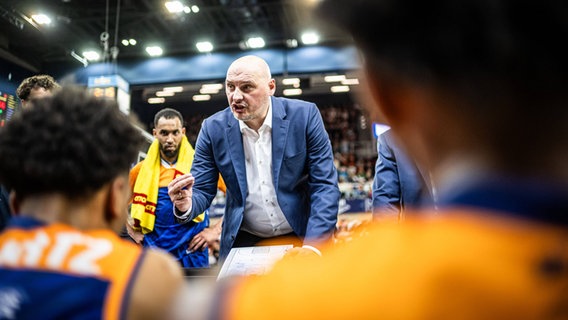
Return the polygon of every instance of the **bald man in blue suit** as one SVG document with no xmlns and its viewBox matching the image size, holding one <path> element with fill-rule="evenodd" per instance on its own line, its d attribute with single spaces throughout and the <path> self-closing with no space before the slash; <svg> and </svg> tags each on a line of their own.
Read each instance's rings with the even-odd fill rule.
<svg viewBox="0 0 568 320">
<path fill-rule="evenodd" d="M 182 222 L 190 220 L 209 207 L 217 191 L 217 180 L 220 172 L 226 184 L 226 205 L 220 241 L 220 260 L 224 259 L 232 247 L 255 245 L 263 240 L 287 236 L 297 238 L 301 247 L 295 252 L 310 253 L 319 253 L 318 246 L 330 238 L 336 226 L 340 193 L 338 186 L 337 172 L 333 162 L 332 148 L 319 111 L 315 104 L 299 100 L 273 97 L 275 89 L 275 82 L 265 61 L 255 56 L 245 56 L 233 62 L 227 71 L 226 92 L 230 106 L 206 119 L 203 123 L 196 144 L 191 174 L 178 177 L 170 183 L 170 193 L 179 197 L 175 202 L 176 215 Z"/>
</svg>

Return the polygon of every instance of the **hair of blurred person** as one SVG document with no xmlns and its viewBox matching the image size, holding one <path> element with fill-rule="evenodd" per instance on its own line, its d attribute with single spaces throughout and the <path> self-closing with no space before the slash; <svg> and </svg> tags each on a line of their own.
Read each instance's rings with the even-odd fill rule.
<svg viewBox="0 0 568 320">
<path fill-rule="evenodd" d="M 42 98 L 50 95 L 56 90 L 60 88 L 60 85 L 51 76 L 42 74 L 29 77 L 23 80 L 15 92 L 21 101 L 23 107 L 25 108 L 29 105 L 27 104 L 34 99 Z"/>
</svg>

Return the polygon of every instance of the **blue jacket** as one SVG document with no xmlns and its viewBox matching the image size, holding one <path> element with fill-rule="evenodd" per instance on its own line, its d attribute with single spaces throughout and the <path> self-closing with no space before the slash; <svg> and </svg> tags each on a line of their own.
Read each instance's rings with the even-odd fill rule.
<svg viewBox="0 0 568 320">
<path fill-rule="evenodd" d="M 377 144 L 378 156 L 375 169 L 375 176 L 372 189 L 373 213 L 398 213 L 408 207 L 418 207 L 422 205 L 432 203 L 432 196 L 426 184 L 423 176 L 412 159 L 408 157 L 402 149 L 398 146 L 391 133 L 391 130 L 388 130 L 379 136 Z"/>
<path fill-rule="evenodd" d="M 334 165 L 331 144 L 320 114 L 315 104 L 293 99 L 271 97 L 273 118 L 272 129 L 272 169 L 278 202 L 286 218 L 296 234 L 304 239 L 304 244 L 316 245 L 330 237 L 336 226 L 340 193 L 338 186 L 337 171 Z M 218 175 L 221 174 L 226 184 L 226 204 L 221 239 L 220 258 L 224 259 L 229 253 L 242 223 L 247 193 L 247 184 L 243 143 L 238 121 L 228 107 L 206 119 L 203 123 L 196 143 L 194 159 L 191 172 L 195 179 L 193 190 L 193 203 L 190 219 L 207 209 L 216 195 Z"/>
</svg>

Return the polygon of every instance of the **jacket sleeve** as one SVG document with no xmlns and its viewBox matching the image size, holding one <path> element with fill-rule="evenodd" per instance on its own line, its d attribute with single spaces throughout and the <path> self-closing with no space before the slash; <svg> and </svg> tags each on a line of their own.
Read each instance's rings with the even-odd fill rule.
<svg viewBox="0 0 568 320">
<path fill-rule="evenodd" d="M 373 212 L 375 219 L 379 213 L 399 213 L 400 211 L 401 191 L 398 170 L 397 160 L 386 136 L 386 132 L 379 136 L 377 145 L 378 155 L 375 168 L 375 173 L 372 190 Z"/>
<path fill-rule="evenodd" d="M 214 160 L 211 142 L 207 123 L 207 119 L 203 123 L 196 142 L 194 158 L 192 165 L 191 172 L 195 179 L 195 182 L 192 189 L 192 207 L 189 215 L 179 222 L 192 220 L 210 207 L 211 203 L 217 192 L 219 176 L 219 172 Z"/>
<path fill-rule="evenodd" d="M 304 244 L 311 245 L 319 244 L 320 241 L 328 239 L 334 230 L 337 222 L 338 206 L 340 195 L 337 172 L 333 160 L 333 153 L 330 140 L 324 126 L 322 118 L 315 104 L 310 110 L 307 127 L 307 154 L 309 178 L 310 207 L 310 215 L 307 226 Z"/>
</svg>

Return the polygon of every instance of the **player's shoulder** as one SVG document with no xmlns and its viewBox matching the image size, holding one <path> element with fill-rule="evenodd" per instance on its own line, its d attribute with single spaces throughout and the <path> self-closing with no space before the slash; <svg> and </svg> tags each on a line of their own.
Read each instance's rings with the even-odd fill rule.
<svg viewBox="0 0 568 320">
<path fill-rule="evenodd" d="M 146 251 L 145 256 L 139 267 L 138 273 L 133 285 L 131 298 L 129 308 L 129 318 L 135 319 L 139 318 L 160 319 L 166 318 L 167 313 L 171 311 L 170 309 L 179 291 L 181 291 L 184 284 L 184 276 L 180 265 L 166 252 L 156 249 L 151 249 Z"/>
</svg>

